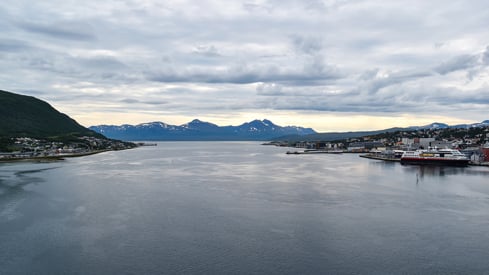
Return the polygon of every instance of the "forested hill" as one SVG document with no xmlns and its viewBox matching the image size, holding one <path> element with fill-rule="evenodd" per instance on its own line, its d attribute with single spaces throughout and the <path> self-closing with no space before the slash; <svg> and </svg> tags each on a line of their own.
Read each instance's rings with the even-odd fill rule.
<svg viewBox="0 0 489 275">
<path fill-rule="evenodd" d="M 46 102 L 30 96 L 26 96 L 0 90 L 0 137 L 30 137 L 41 138 L 61 136 L 80 136 L 84 135 L 91 136 L 99 135 L 98 134 L 82 126 L 68 116 L 58 111 Z"/>
</svg>

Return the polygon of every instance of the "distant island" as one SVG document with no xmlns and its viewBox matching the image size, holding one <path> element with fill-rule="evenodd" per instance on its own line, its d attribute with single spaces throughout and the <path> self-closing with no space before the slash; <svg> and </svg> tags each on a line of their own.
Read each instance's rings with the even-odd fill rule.
<svg viewBox="0 0 489 275">
<path fill-rule="evenodd" d="M 108 138 L 101 134 L 95 132 L 82 126 L 68 116 L 58 111 L 46 102 L 33 97 L 21 95 L 1 90 L 0 91 L 0 100 L 1 104 L 0 113 L 0 161 L 6 161 L 28 159 L 53 159 L 71 156 L 78 156 L 96 153 L 102 151 L 127 149 L 136 147 L 136 144 Z"/>
</svg>

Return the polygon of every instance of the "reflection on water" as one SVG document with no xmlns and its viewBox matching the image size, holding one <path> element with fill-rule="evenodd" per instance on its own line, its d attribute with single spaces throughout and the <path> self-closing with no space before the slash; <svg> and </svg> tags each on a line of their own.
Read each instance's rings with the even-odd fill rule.
<svg viewBox="0 0 489 275">
<path fill-rule="evenodd" d="M 12 170 L 4 169 L 0 170 L 0 194 L 6 197 L 9 193 L 13 193 L 22 192 L 26 185 L 38 183 L 44 181 L 44 179 L 35 175 L 36 174 L 45 171 L 58 168 L 58 167 L 41 168 L 32 170 L 30 166 L 28 170 Z"/>
<path fill-rule="evenodd" d="M 477 167 L 453 167 L 422 165 L 409 165 L 407 169 L 419 176 L 419 178 L 430 177 L 444 177 L 454 175 L 481 176 L 489 176 L 489 169 L 483 167 L 482 169 Z"/>
<path fill-rule="evenodd" d="M 488 258 L 489 237 L 486 231 L 489 219 L 489 169 L 482 167 L 459 168 L 453 167 L 409 166 L 363 159 L 354 154 L 332 155 L 286 155 L 287 148 L 270 147 L 246 142 L 164 142 L 155 147 L 105 153 L 54 164 L 0 164 L 0 274 L 192 274 L 197 273 L 220 274 L 416 274 L 464 273 L 481 274 L 489 270 Z"/>
<path fill-rule="evenodd" d="M 26 189 L 27 187 L 35 184 L 45 182 L 44 178 L 39 176 L 38 174 L 48 170 L 54 169 L 58 167 L 36 168 L 35 164 L 28 164 L 27 167 L 21 166 L 16 169 L 1 169 L 4 168 L 17 168 L 15 165 L 11 166 L 8 165 L 0 166 L 0 226 L 3 221 L 9 221 L 11 226 L 13 221 L 20 222 L 22 217 L 27 216 L 22 213 L 22 208 L 30 203 L 30 201 L 25 202 L 34 198 L 36 193 Z M 8 226 L 4 226 L 4 230 L 8 229 Z"/>
</svg>

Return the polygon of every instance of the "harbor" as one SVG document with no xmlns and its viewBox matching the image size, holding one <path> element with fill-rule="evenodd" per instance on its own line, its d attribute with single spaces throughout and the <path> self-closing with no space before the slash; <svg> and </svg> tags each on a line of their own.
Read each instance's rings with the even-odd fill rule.
<svg viewBox="0 0 489 275">
<path fill-rule="evenodd" d="M 458 156 L 458 159 L 451 159 L 444 157 L 435 157 L 433 153 L 423 153 L 421 152 L 415 155 L 414 160 L 413 158 L 414 152 L 407 152 L 411 159 L 408 161 L 403 159 L 404 153 L 400 155 L 390 154 L 376 152 L 374 153 L 362 154 L 358 157 L 369 159 L 390 162 L 397 162 L 403 164 L 428 165 L 451 166 L 485 166 L 489 167 L 489 161 L 475 161 L 468 158 L 459 152 L 462 156 Z M 459 151 L 451 149 L 451 151 Z M 450 163 L 450 161 L 454 161 L 454 163 Z"/>
<path fill-rule="evenodd" d="M 465 167 L 466 166 L 484 166 L 489 167 L 489 161 L 486 161 L 485 155 L 474 157 L 469 157 L 454 149 L 438 149 L 432 148 L 428 150 L 405 151 L 399 150 L 383 150 L 385 151 L 373 150 L 368 153 L 360 153 L 343 150 L 318 150 L 312 149 L 300 151 L 287 151 L 286 155 L 333 154 L 358 154 L 360 158 L 405 164 L 424 165 L 455 166 Z"/>
<path fill-rule="evenodd" d="M 357 138 L 350 138 L 332 141 L 310 140 L 311 141 L 281 142 L 277 141 L 268 143 L 266 145 L 293 147 L 298 149 L 294 151 L 290 150 L 285 153 L 291 155 L 314 154 L 333 154 L 356 153 L 362 158 L 389 162 L 398 162 L 402 164 L 451 166 L 489 166 L 489 128 L 475 127 L 468 129 L 427 129 L 386 133 L 370 136 L 365 136 Z"/>
</svg>

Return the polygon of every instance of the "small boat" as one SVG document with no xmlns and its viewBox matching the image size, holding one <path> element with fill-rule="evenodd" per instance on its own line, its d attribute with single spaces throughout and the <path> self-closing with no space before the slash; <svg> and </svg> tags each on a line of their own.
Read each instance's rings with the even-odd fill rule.
<svg viewBox="0 0 489 275">
<path fill-rule="evenodd" d="M 436 149 L 409 151 L 404 152 L 400 160 L 402 164 L 430 165 L 453 166 L 468 166 L 469 160 L 466 156 L 459 151 L 454 149 Z"/>
</svg>

